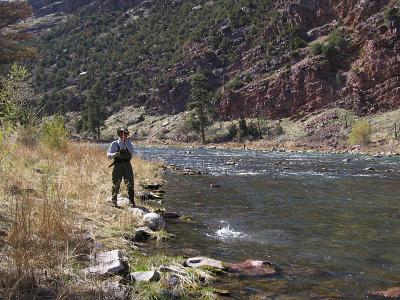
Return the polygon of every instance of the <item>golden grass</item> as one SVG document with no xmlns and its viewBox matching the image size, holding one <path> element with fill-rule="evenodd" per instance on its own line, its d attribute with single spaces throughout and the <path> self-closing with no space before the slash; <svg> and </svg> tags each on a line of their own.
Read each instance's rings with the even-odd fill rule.
<svg viewBox="0 0 400 300">
<path fill-rule="evenodd" d="M 0 168 L 0 229 L 7 233 L 6 240 L 0 240 L 0 298 L 12 299 L 30 299 L 38 296 L 39 287 L 44 286 L 51 290 L 60 297 L 66 297 L 75 293 L 72 288 L 82 284 L 86 279 L 77 273 L 66 275 L 66 270 L 82 268 L 84 264 L 78 262 L 73 258 L 81 254 L 89 254 L 93 249 L 91 242 L 84 238 L 84 233 L 89 232 L 95 237 L 97 243 L 101 243 L 103 248 L 123 248 L 128 246 L 121 237 L 123 233 L 130 231 L 142 221 L 125 210 L 114 209 L 110 206 L 111 190 L 111 170 L 107 166 L 111 163 L 106 157 L 105 151 L 96 146 L 85 144 L 69 143 L 67 148 L 61 152 L 43 147 L 26 147 L 21 144 L 15 144 L 12 136 L 3 138 L 0 148 L 0 155 L 4 154 Z M 135 179 L 135 189 L 140 189 L 140 180 L 151 182 L 161 182 L 160 163 L 151 163 L 134 157 Z M 89 291 L 96 283 L 87 284 Z M 4 150 L 14 149 L 10 152 Z"/>
</svg>

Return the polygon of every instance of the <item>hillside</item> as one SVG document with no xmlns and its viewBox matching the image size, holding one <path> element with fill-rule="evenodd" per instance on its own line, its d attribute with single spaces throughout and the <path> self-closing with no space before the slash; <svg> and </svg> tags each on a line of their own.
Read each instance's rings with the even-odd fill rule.
<svg viewBox="0 0 400 300">
<path fill-rule="evenodd" d="M 320 109 L 339 108 L 350 109 L 360 116 L 393 110 L 400 106 L 400 70 L 398 16 L 399 1 L 378 0 L 370 1 L 291 1 L 231 0 L 209 1 L 200 0 L 108 1 L 55 1 L 31 0 L 36 15 L 41 18 L 63 16 L 62 20 L 40 31 L 38 42 L 40 56 L 34 79 L 37 90 L 42 96 L 41 104 L 46 104 L 47 113 L 81 111 L 87 107 L 88 92 L 97 81 L 102 87 L 102 105 L 107 107 L 105 114 L 109 116 L 126 106 L 144 107 L 147 114 L 175 114 L 185 111 L 191 92 L 190 76 L 200 68 L 207 77 L 208 85 L 214 94 L 215 107 L 219 119 L 228 120 L 259 115 L 274 119 L 289 117 L 299 118 Z"/>
</svg>

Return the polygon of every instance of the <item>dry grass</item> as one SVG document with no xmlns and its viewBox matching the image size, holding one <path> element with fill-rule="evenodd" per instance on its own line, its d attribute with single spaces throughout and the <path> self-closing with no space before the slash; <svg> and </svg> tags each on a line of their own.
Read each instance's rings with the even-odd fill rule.
<svg viewBox="0 0 400 300">
<path fill-rule="evenodd" d="M 0 298 L 11 299 L 29 299 L 47 296 L 69 297 L 75 293 L 74 288 L 85 283 L 89 291 L 98 284 L 94 282 L 89 283 L 77 272 L 65 272 L 83 267 L 85 264 L 74 259 L 83 254 L 89 254 L 93 249 L 92 241 L 84 237 L 84 233 L 91 233 L 103 248 L 123 248 L 128 246 L 121 237 L 123 233 L 132 231 L 132 227 L 137 226 L 141 220 L 126 211 L 111 208 L 109 201 L 111 192 L 111 171 L 108 167 L 110 161 L 106 158 L 105 151 L 91 145 L 69 143 L 67 149 L 60 152 L 43 147 L 26 147 L 18 142 L 14 148 L 15 140 L 9 135 L 3 137 L 0 147 L 0 155 L 3 155 L 0 170 L 0 229 L 6 237 L 0 240 Z M 161 180 L 159 165 L 134 158 L 137 179 L 153 182 Z M 134 184 L 139 188 L 139 180 Z"/>
</svg>

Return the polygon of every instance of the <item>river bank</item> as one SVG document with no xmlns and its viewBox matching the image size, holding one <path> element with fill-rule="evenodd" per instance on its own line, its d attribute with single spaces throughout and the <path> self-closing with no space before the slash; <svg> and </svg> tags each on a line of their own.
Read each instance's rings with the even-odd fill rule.
<svg viewBox="0 0 400 300">
<path fill-rule="evenodd" d="M 0 194 L 2 201 L 0 207 L 0 247 L 2 255 L 0 262 L 0 296 L 5 299 L 57 298 L 85 298 L 126 299 L 130 297 L 137 299 L 146 299 L 159 298 L 161 294 L 190 295 L 207 299 L 214 297 L 213 292 L 206 285 L 213 278 L 210 271 L 194 268 L 185 269 L 182 265 L 180 272 L 181 280 L 176 281 L 171 289 L 168 285 L 171 272 L 163 273 L 157 271 L 161 266 L 180 265 L 184 261 L 183 257 L 171 256 L 164 252 L 151 255 L 147 254 L 141 243 L 148 239 L 153 243 L 160 243 L 170 235 L 160 225 L 152 230 L 145 229 L 146 240 L 135 239 L 142 226 L 150 226 L 146 217 L 154 208 L 140 199 L 147 186 L 162 185 L 163 181 L 162 169 L 163 163 L 156 161 L 146 161 L 136 157 L 132 160 L 135 171 L 135 190 L 138 195 L 137 203 L 140 208 L 131 209 L 127 208 L 126 190 L 122 188 L 120 201 L 123 209 L 112 208 L 110 200 L 111 185 L 109 163 L 103 149 L 88 144 L 68 143 L 57 149 L 35 143 L 27 144 L 20 140 L 17 135 L 12 135 L 2 137 L 1 141 Z M 145 272 L 156 274 L 156 281 Z M 143 281 L 140 276 L 146 277 Z"/>
<path fill-rule="evenodd" d="M 328 109 L 317 111 L 300 119 L 287 118 L 278 120 L 254 119 L 246 119 L 247 126 L 259 127 L 263 139 L 258 139 L 259 135 L 243 137 L 233 136 L 230 130 L 233 126 L 238 128 L 238 120 L 215 122 L 206 128 L 206 136 L 207 144 L 203 145 L 199 140 L 199 134 L 190 129 L 186 124 L 187 112 L 174 115 L 148 115 L 144 108 L 127 107 L 106 119 L 102 132 L 102 139 L 110 140 L 115 137 L 116 128 L 123 126 L 128 126 L 134 140 L 141 144 L 154 145 L 163 145 L 185 147 L 214 147 L 220 149 L 243 149 L 245 144 L 246 149 L 263 150 L 267 151 L 284 149 L 288 151 L 313 151 L 317 152 L 342 153 L 393 154 L 400 153 L 400 142 L 397 130 L 400 117 L 400 109 L 379 114 L 361 117 L 355 115 L 352 111 L 343 109 Z M 349 142 L 349 138 L 353 124 L 357 120 L 365 120 L 371 125 L 370 142 L 367 146 L 352 146 Z M 71 128 L 75 127 L 73 122 L 79 117 L 75 116 L 70 120 Z M 77 133 L 77 138 L 81 137 Z"/>
</svg>

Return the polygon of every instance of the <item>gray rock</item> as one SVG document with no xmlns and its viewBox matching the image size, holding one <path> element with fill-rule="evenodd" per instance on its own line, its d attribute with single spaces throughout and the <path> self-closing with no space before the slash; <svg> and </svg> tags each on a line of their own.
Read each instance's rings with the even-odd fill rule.
<svg viewBox="0 0 400 300">
<path fill-rule="evenodd" d="M 85 274 L 99 276 L 118 273 L 122 272 L 126 272 L 128 269 L 128 264 L 124 261 L 122 253 L 120 250 L 113 250 L 105 252 L 98 253 L 95 257 L 95 265 L 91 266 L 82 270 Z"/>
<path fill-rule="evenodd" d="M 128 267 L 126 263 L 124 261 L 118 260 L 107 264 L 100 264 L 83 269 L 83 273 L 90 275 L 101 276 L 105 275 L 118 273 L 127 271 Z"/>
<path fill-rule="evenodd" d="M 131 278 L 135 280 L 137 282 L 156 282 L 160 280 L 160 273 L 156 271 L 147 271 L 143 272 L 133 272 L 130 274 Z"/>
<path fill-rule="evenodd" d="M 97 264 L 106 264 L 111 263 L 118 260 L 122 260 L 122 258 L 123 256 L 121 251 L 119 250 L 112 250 L 110 251 L 97 253 L 95 257 L 95 260 Z"/>
<path fill-rule="evenodd" d="M 222 262 L 217 260 L 205 257 L 193 257 L 195 258 L 190 258 L 186 260 L 186 265 L 190 267 L 200 267 L 205 266 L 220 269 L 220 270 L 224 269 Z"/>
<path fill-rule="evenodd" d="M 136 242 L 145 242 L 153 238 L 153 234 L 152 236 L 153 231 L 147 227 L 140 227 L 136 229 L 133 239 Z"/>
<path fill-rule="evenodd" d="M 130 294 L 131 290 L 129 287 L 122 285 L 117 281 L 113 281 L 115 282 L 105 282 L 102 287 L 102 290 L 105 295 L 105 299 L 114 299 L 119 300 L 128 299 Z"/>
<path fill-rule="evenodd" d="M 143 221 L 145 225 L 146 226 L 152 230 L 155 231 L 161 230 L 164 227 L 165 223 L 162 217 L 159 215 L 155 213 L 148 213 L 143 216 Z"/>
<path fill-rule="evenodd" d="M 133 207 L 135 208 L 130 207 L 129 206 L 128 211 L 135 215 L 142 217 L 147 213 L 149 212 L 147 211 L 146 211 L 138 207 Z"/>
</svg>

